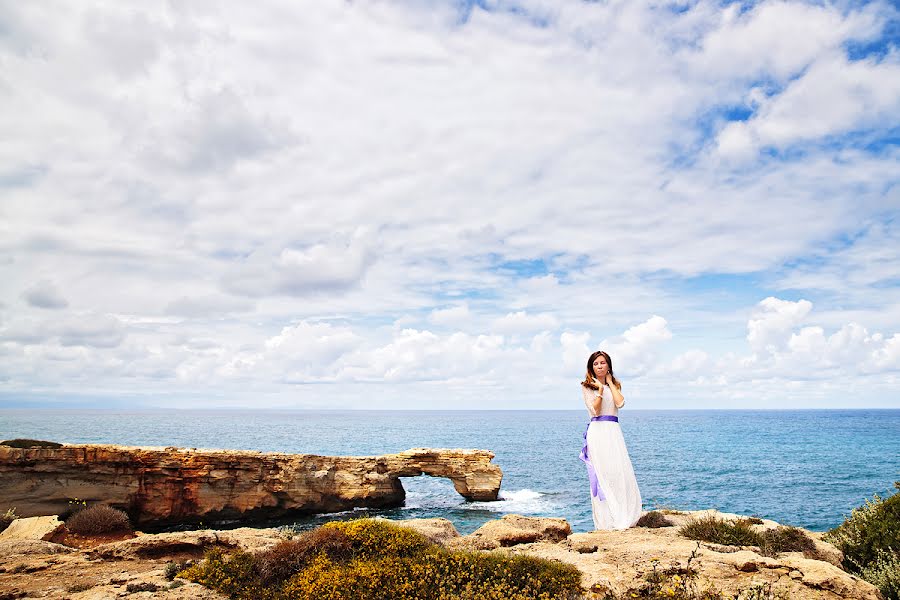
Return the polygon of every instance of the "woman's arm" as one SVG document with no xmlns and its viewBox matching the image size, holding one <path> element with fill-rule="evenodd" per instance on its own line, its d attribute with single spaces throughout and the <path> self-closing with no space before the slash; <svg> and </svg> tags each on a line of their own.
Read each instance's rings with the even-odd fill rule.
<svg viewBox="0 0 900 600">
<path fill-rule="evenodd" d="M 612 392 L 615 405 L 617 409 L 622 408 L 625 402 L 624 398 L 620 390 L 614 384 L 610 375 L 607 375 L 607 384 Z"/>
<path fill-rule="evenodd" d="M 595 394 L 595 391 L 583 385 L 582 386 L 583 396 L 587 405 L 591 407 L 594 414 L 599 414 L 601 407 L 602 397 Z"/>
</svg>

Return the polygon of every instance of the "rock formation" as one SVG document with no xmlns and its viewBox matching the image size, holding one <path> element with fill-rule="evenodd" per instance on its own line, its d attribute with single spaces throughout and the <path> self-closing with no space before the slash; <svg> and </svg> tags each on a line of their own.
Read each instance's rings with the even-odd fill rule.
<svg viewBox="0 0 900 600">
<path fill-rule="evenodd" d="M 0 445 L 0 507 L 14 507 L 20 516 L 64 514 L 72 509 L 71 501 L 105 504 L 126 511 L 135 525 L 143 527 L 201 521 L 207 523 L 229 519 L 263 519 L 347 510 L 357 507 L 385 508 L 402 506 L 406 495 L 399 478 L 426 475 L 450 478 L 457 492 L 469 500 L 497 500 L 502 477 L 501 467 L 490 462 L 494 454 L 485 450 L 416 448 L 392 455 L 353 457 L 333 457 L 303 454 L 264 453 L 245 451 L 129 447 L 109 445 L 65 445 L 60 448 L 14 448 Z"/>
<path fill-rule="evenodd" d="M 626 530 L 572 533 L 565 519 L 506 515 L 501 519 L 489 522 L 470 535 L 460 536 L 451 522 L 442 518 L 395 521 L 399 525 L 411 527 L 435 542 L 451 548 L 527 555 L 563 561 L 574 565 L 582 572 L 582 585 L 591 598 L 629 598 L 650 572 L 675 571 L 684 575 L 688 559 L 693 554 L 691 568 L 696 571 L 699 589 L 712 589 L 728 597 L 743 591 L 742 597 L 830 600 L 836 599 L 879 600 L 877 588 L 839 568 L 841 553 L 811 532 L 820 559 L 808 558 L 801 552 L 784 552 L 774 557 L 761 555 L 758 548 L 722 546 L 685 539 L 678 534 L 679 524 L 715 511 L 667 513 L 676 526 L 653 529 L 637 527 Z M 153 597 L 172 600 L 221 599 L 225 597 L 198 585 L 180 580 L 168 582 L 163 575 L 166 562 L 200 558 L 209 547 L 257 552 L 284 540 L 284 530 L 244 528 L 225 531 L 206 530 L 160 534 L 138 534 L 135 538 L 103 544 L 85 551 L 42 540 L 57 524 L 52 520 L 27 524 L 24 518 L 14 534 L 0 536 L 0 599 L 39 596 L 50 599 L 97 600 L 124 596 L 130 584 L 156 587 Z M 746 590 L 761 589 L 770 586 L 772 595 L 749 595 Z M 779 526 L 772 520 L 753 526 L 761 530 Z M 724 513 L 714 513 L 721 518 L 738 518 Z"/>
</svg>

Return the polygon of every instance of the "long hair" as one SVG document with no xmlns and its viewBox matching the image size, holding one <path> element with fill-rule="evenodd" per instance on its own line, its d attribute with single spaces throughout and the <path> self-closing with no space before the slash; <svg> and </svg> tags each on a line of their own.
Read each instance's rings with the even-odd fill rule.
<svg viewBox="0 0 900 600">
<path fill-rule="evenodd" d="M 615 376 L 613 372 L 613 366 L 611 358 L 608 353 L 598 350 L 590 355 L 587 361 L 585 380 L 582 383 L 582 385 L 594 390 L 600 389 L 598 385 L 594 383 L 594 376 L 593 363 L 596 359 L 598 357 L 602 355 L 606 360 L 613 383 L 621 391 L 621 384 Z"/>
</svg>

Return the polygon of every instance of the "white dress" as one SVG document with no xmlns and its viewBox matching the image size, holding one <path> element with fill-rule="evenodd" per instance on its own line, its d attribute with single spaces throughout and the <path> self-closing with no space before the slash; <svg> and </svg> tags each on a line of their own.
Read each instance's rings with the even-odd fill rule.
<svg viewBox="0 0 900 600">
<path fill-rule="evenodd" d="M 596 472 L 598 494 L 591 493 L 592 511 L 595 530 L 625 529 L 635 525 L 642 513 L 642 502 L 638 486 L 619 423 L 615 421 L 590 421 L 586 434 L 587 458 L 589 465 Z M 602 386 L 603 396 L 599 413 L 593 413 L 591 402 L 600 394 L 600 390 L 593 390 L 582 386 L 585 405 L 591 417 L 602 415 L 618 416 L 618 410 L 614 402 L 612 393 L 608 386 Z"/>
</svg>

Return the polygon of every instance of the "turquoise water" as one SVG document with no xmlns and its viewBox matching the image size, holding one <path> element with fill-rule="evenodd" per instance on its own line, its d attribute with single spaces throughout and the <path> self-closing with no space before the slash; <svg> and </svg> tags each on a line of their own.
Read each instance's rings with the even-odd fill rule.
<svg viewBox="0 0 900 600">
<path fill-rule="evenodd" d="M 351 511 L 298 521 L 303 529 L 325 520 L 378 514 L 392 518 L 446 517 L 463 533 L 469 533 L 486 521 L 507 513 L 567 518 L 575 532 L 592 530 L 588 481 L 584 466 L 578 458 L 587 416 L 582 411 L 206 411 L 0 410 L 0 439 L 23 437 L 67 442 L 244 449 L 330 455 L 372 455 L 396 452 L 415 447 L 491 449 L 504 473 L 499 502 L 467 502 L 455 492 L 449 480 L 427 477 L 403 478 L 408 500 L 402 509 Z M 689 510 L 709 508 L 766 518 L 819 531 L 837 526 L 850 511 L 875 493 L 889 496 L 900 477 L 900 410 L 788 410 L 782 411 L 638 410 L 621 412 L 621 423 L 646 508 L 665 507 Z"/>
</svg>

